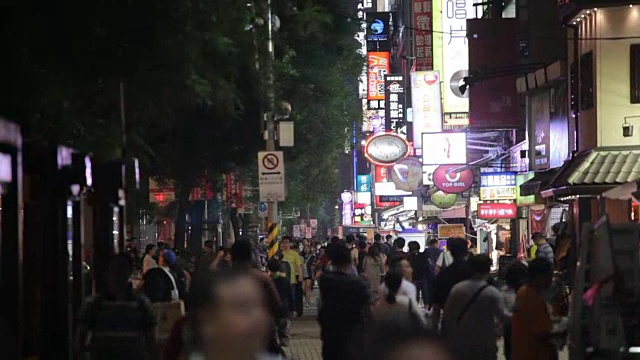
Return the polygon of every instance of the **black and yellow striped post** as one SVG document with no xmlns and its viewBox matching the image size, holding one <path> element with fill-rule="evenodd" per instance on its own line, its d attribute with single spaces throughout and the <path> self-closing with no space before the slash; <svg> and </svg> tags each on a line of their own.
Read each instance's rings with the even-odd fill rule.
<svg viewBox="0 0 640 360">
<path fill-rule="evenodd" d="M 277 254 L 277 253 L 279 249 L 279 244 L 277 240 L 277 238 L 279 231 L 278 224 L 276 223 L 269 223 L 268 226 L 268 259 L 270 259 Z"/>
</svg>

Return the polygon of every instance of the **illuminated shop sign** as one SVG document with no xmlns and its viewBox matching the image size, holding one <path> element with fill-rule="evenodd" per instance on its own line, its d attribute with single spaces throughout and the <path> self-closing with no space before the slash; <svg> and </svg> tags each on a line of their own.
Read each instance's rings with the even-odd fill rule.
<svg viewBox="0 0 640 360">
<path fill-rule="evenodd" d="M 368 86 L 367 99 L 369 100 L 369 104 L 368 108 L 372 110 L 379 109 L 384 109 L 385 91 L 385 77 L 390 71 L 390 56 L 389 52 L 367 52 L 367 59 L 368 66 L 367 77 L 367 82 Z"/>
<path fill-rule="evenodd" d="M 378 135 L 373 136 L 368 139 L 364 147 L 364 155 L 367 160 L 374 164 L 378 165 L 387 166 L 392 165 L 399 160 L 406 157 L 409 153 L 410 148 L 406 140 L 395 134 L 389 133 L 383 133 Z"/>
<path fill-rule="evenodd" d="M 514 203 L 478 203 L 478 218 L 483 219 L 511 219 L 517 217 L 517 205 Z"/>
<path fill-rule="evenodd" d="M 482 173 L 480 176 L 480 199 L 484 201 L 489 200 L 515 200 L 517 197 L 517 182 L 515 173 Z"/>
<path fill-rule="evenodd" d="M 404 127 L 405 111 L 405 83 L 403 75 L 387 75 L 385 78 L 385 95 L 386 99 L 385 106 L 385 129 L 391 132 L 396 133 L 400 132 L 400 128 Z"/>
<path fill-rule="evenodd" d="M 467 134 L 463 132 L 452 133 L 422 133 L 423 161 L 423 165 L 445 165 L 466 164 L 467 160 Z"/>
<path fill-rule="evenodd" d="M 417 72 L 411 72 L 411 96 L 413 124 L 413 133 L 414 147 L 418 149 L 422 149 L 422 133 L 442 132 L 442 117 L 440 76 L 438 71 L 419 71 Z"/>
</svg>

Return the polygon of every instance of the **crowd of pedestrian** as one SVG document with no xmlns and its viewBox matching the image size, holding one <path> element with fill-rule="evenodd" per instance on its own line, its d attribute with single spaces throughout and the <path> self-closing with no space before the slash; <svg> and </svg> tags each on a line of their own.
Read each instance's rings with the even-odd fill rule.
<svg viewBox="0 0 640 360">
<path fill-rule="evenodd" d="M 554 360 L 557 353 L 553 340 L 565 331 L 556 326 L 545 304 L 544 292 L 549 288 L 553 265 L 547 258 L 545 244 L 540 244 L 541 255 L 528 265 L 517 263 L 508 268 L 505 288 L 498 288 L 490 273 L 491 261 L 487 255 L 472 255 L 466 241 L 459 238 L 448 239 L 445 252 L 434 239 L 423 250 L 418 242 L 376 234 L 373 239 L 351 235 L 343 239 L 336 237 L 322 241 L 304 239 L 299 241 L 283 235 L 278 253 L 270 258 L 266 257 L 268 245 L 242 238 L 234 242 L 231 248 L 215 250 L 213 242 L 206 241 L 198 258 L 187 252 L 170 249 L 163 244 L 147 245 L 141 257 L 132 245 L 114 259 L 107 272 L 107 289 L 86 301 L 78 319 L 77 351 L 92 358 L 153 359 L 282 359 L 290 342 L 290 322 L 312 306 L 318 307 L 317 320 L 321 329 L 322 351 L 324 360 L 361 359 L 446 359 L 497 360 L 496 338 L 504 335 L 506 359 Z M 319 288 L 320 297 L 314 300 L 314 286 Z M 160 328 L 168 328 L 166 336 L 160 337 Z M 168 315 L 167 308 L 179 312 Z"/>
</svg>

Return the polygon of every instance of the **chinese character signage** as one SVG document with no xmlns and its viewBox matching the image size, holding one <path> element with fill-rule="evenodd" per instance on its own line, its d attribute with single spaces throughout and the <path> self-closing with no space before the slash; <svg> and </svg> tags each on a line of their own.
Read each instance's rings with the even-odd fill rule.
<svg viewBox="0 0 640 360">
<path fill-rule="evenodd" d="M 371 176 L 369 175 L 359 175 L 358 174 L 356 183 L 357 187 L 357 192 L 370 192 L 371 190 Z"/>
<path fill-rule="evenodd" d="M 369 101 L 369 109 L 384 109 L 385 91 L 384 81 L 385 77 L 390 71 L 390 56 L 389 52 L 368 52 L 367 55 L 368 70 L 367 74 L 368 82 L 368 91 L 367 98 Z"/>
<path fill-rule="evenodd" d="M 387 12 L 378 12 L 374 13 L 366 13 L 366 21 L 367 27 L 366 31 L 367 51 L 376 52 L 385 52 L 390 51 L 390 40 L 389 42 L 390 31 L 389 27 L 391 14 Z"/>
<path fill-rule="evenodd" d="M 475 13 L 474 0 L 442 0 L 443 63 L 443 72 L 442 76 L 444 84 L 444 113 L 465 113 L 469 112 L 468 90 L 463 95 L 459 88 L 460 83 L 466 75 L 468 77 L 469 61 L 469 56 L 466 24 L 466 20 L 476 18 Z"/>
<path fill-rule="evenodd" d="M 464 224 L 438 224 L 438 238 L 444 239 L 453 238 L 461 238 L 466 239 L 466 232 Z"/>
<path fill-rule="evenodd" d="M 517 217 L 517 207 L 515 203 L 478 203 L 478 219 L 512 219 Z"/>
<path fill-rule="evenodd" d="M 422 133 L 434 133 L 442 131 L 442 117 L 440 75 L 438 71 L 417 71 L 411 73 L 411 96 L 413 120 L 413 135 L 414 147 L 417 149 L 422 149 Z"/>
<path fill-rule="evenodd" d="M 432 0 L 413 0 L 412 4 L 413 6 L 413 22 L 415 30 L 415 50 L 414 54 L 415 58 L 415 70 L 422 71 L 433 70 L 433 37 Z"/>
<path fill-rule="evenodd" d="M 363 103 L 363 121 L 362 132 L 372 132 L 374 135 L 385 131 L 384 110 L 368 110 L 369 102 L 365 97 L 362 99 Z M 380 100 L 373 100 L 372 102 L 378 103 Z"/>
<path fill-rule="evenodd" d="M 342 225 L 353 225 L 353 196 L 351 192 L 344 192 L 341 194 L 342 206 Z"/>
<path fill-rule="evenodd" d="M 517 197 L 517 188 L 516 173 L 482 173 L 480 176 L 480 199 L 484 201 L 491 200 L 515 200 Z"/>
<path fill-rule="evenodd" d="M 405 83 L 403 75 L 387 75 L 385 78 L 385 94 L 386 98 L 385 111 L 385 129 L 394 133 L 399 133 L 400 128 L 404 127 L 405 107 Z"/>
</svg>

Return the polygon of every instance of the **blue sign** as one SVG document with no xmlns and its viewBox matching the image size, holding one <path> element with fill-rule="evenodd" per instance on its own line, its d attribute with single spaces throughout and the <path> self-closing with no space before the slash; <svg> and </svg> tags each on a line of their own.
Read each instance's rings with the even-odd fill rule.
<svg viewBox="0 0 640 360">
<path fill-rule="evenodd" d="M 373 33 L 373 34 L 377 35 L 382 34 L 385 28 L 385 25 L 381 19 L 375 19 L 371 24 L 370 26 Z"/>
<path fill-rule="evenodd" d="M 258 211 L 261 213 L 266 213 L 268 209 L 268 207 L 266 202 L 260 202 L 258 205 Z"/>
<path fill-rule="evenodd" d="M 502 172 L 498 173 L 480 173 L 480 187 L 484 188 L 489 187 L 516 187 L 516 173 L 508 172 Z"/>
<path fill-rule="evenodd" d="M 356 192 L 370 192 L 371 190 L 371 175 L 359 175 L 358 174 L 356 183 L 357 187 Z"/>
</svg>

